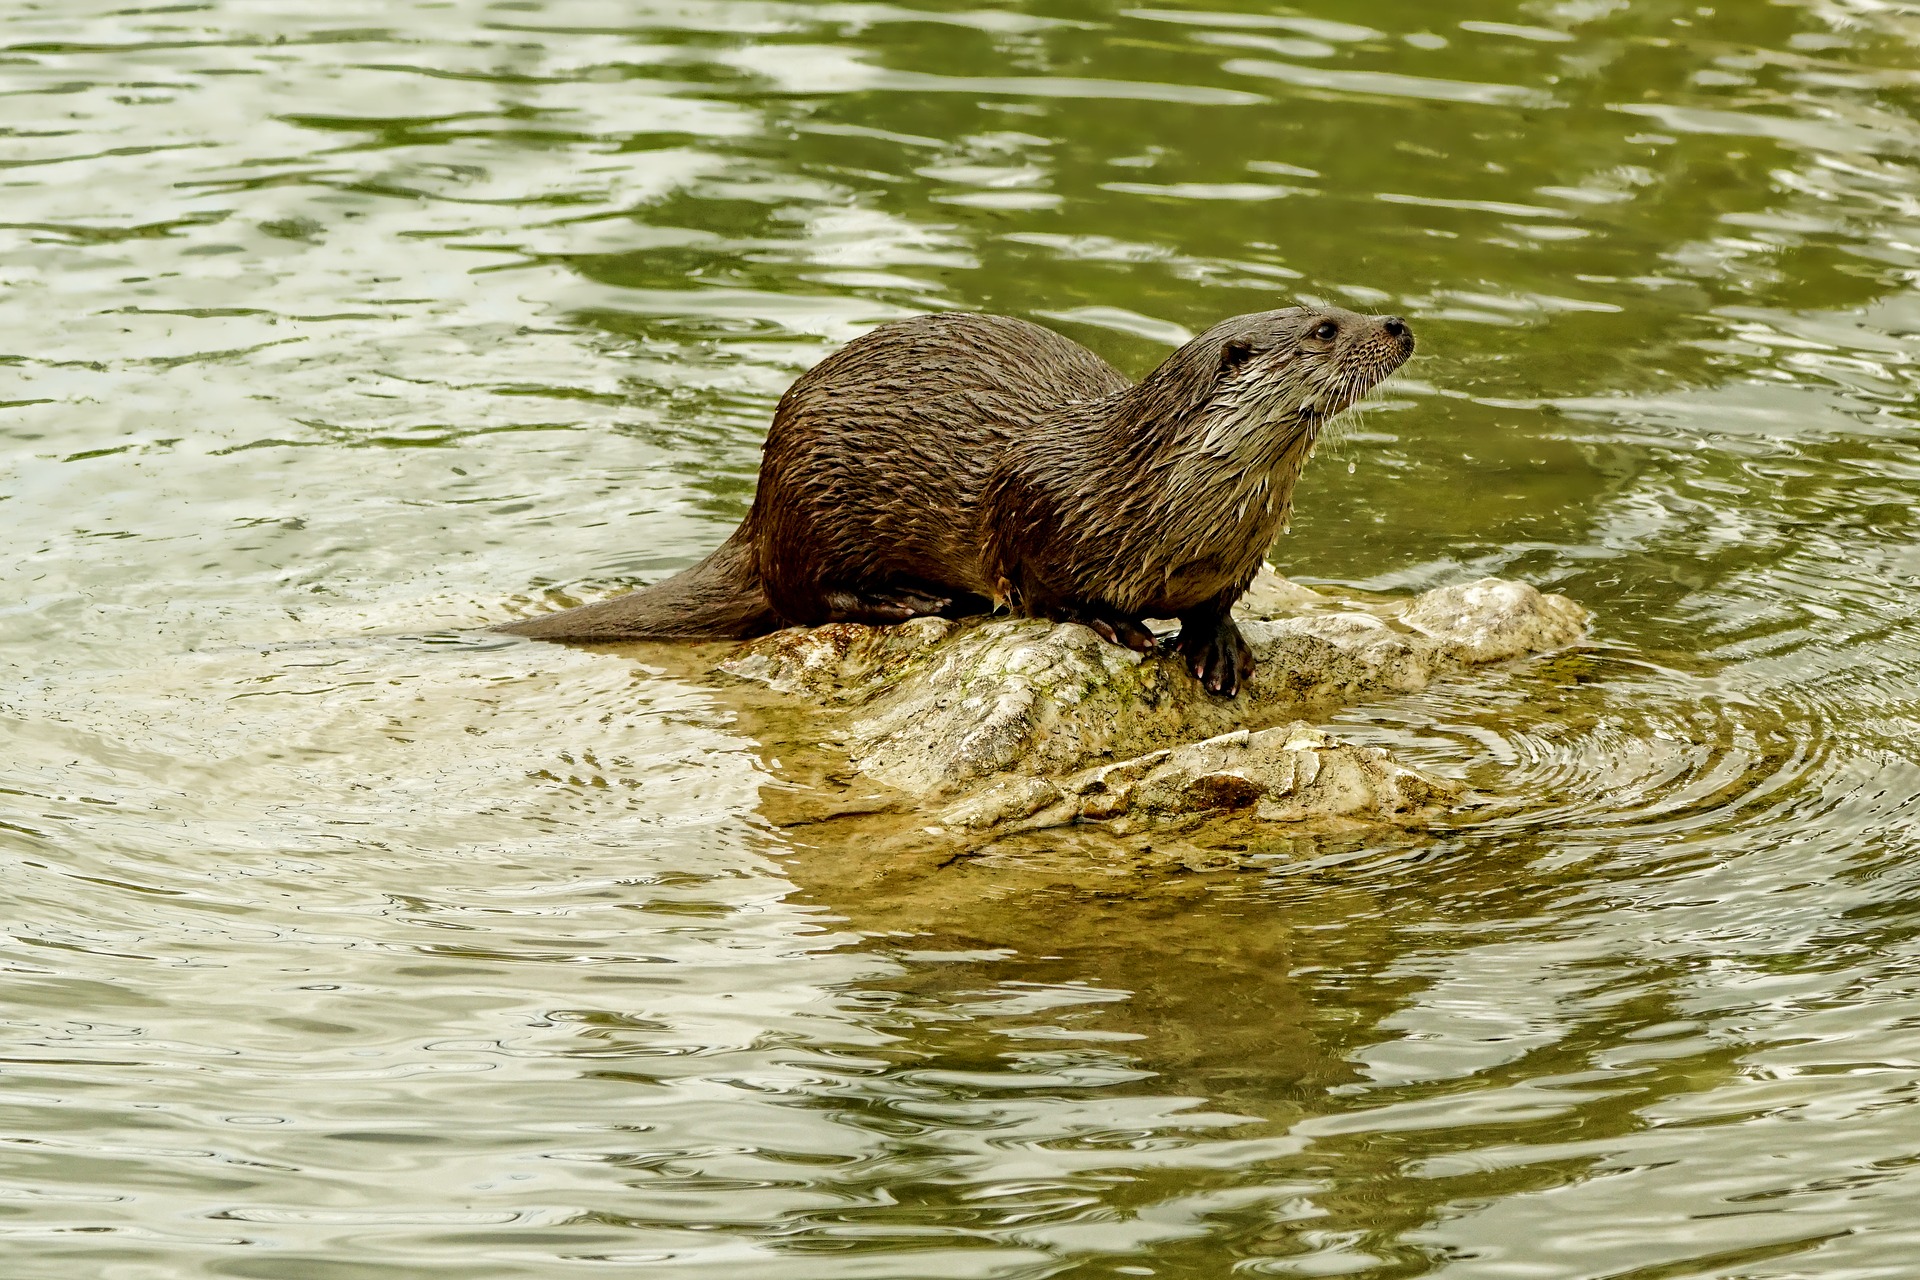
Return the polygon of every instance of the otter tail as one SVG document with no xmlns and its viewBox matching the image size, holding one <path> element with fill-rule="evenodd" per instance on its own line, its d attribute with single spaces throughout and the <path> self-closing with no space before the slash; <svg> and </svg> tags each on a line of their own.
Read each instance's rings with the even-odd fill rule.
<svg viewBox="0 0 1920 1280">
<path fill-rule="evenodd" d="M 583 606 L 500 625 L 494 630 L 546 640 L 609 641 L 648 638 L 744 638 L 765 634 L 786 625 L 770 606 L 760 580 L 751 539 L 743 527 L 703 561 L 640 591 Z"/>
</svg>

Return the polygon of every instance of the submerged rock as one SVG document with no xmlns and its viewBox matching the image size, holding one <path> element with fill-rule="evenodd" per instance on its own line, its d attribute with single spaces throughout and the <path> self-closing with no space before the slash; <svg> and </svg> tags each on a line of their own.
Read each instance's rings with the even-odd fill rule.
<svg viewBox="0 0 1920 1280">
<path fill-rule="evenodd" d="M 1416 821 L 1458 801 L 1463 789 L 1395 762 L 1382 750 L 1339 745 L 1295 719 L 1304 710 L 1419 689 L 1442 672 L 1562 648 L 1581 637 L 1587 616 L 1577 604 L 1520 583 L 1493 579 L 1428 592 L 1410 600 L 1362 605 L 1326 597 L 1267 572 L 1242 601 L 1242 627 L 1258 665 L 1232 701 L 1209 696 L 1172 657 L 1140 655 L 1102 640 L 1082 625 L 1011 619 L 964 623 L 929 618 L 883 629 L 847 623 L 784 631 L 745 644 L 721 669 L 773 687 L 854 708 L 844 744 L 859 772 L 914 796 L 951 801 L 939 815 L 942 826 L 969 830 L 1027 830 L 1075 821 L 1163 824 L 1221 812 L 1246 812 L 1275 823 L 1326 816 L 1397 823 Z"/>
</svg>

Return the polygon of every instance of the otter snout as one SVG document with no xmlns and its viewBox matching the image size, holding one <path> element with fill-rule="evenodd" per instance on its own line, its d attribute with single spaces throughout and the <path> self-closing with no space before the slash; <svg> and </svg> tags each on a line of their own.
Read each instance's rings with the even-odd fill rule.
<svg viewBox="0 0 1920 1280">
<path fill-rule="evenodd" d="M 1415 339 L 1411 328 L 1405 320 L 1398 316 L 1378 317 L 1379 327 L 1384 334 L 1402 346 L 1404 355 L 1410 355 L 1415 347 Z"/>
</svg>

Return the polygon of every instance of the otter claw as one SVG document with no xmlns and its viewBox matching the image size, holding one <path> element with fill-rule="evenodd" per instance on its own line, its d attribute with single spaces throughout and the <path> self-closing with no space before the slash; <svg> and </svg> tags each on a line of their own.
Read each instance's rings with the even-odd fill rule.
<svg viewBox="0 0 1920 1280">
<path fill-rule="evenodd" d="M 1151 631 L 1138 621 L 1125 618 L 1089 617 L 1081 621 L 1104 640 L 1136 652 L 1151 653 L 1157 649 L 1158 641 Z"/>
</svg>

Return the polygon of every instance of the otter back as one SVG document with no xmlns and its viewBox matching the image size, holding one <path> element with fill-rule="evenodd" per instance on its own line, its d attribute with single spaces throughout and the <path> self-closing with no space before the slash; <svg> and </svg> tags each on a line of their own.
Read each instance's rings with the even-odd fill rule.
<svg viewBox="0 0 1920 1280">
<path fill-rule="evenodd" d="M 870 332 L 809 371 L 781 399 L 769 432 L 750 524 L 759 548 L 758 570 L 774 610 L 795 623 L 816 623 L 861 615 L 859 603 L 892 588 L 918 589 L 942 596 L 994 594 L 981 569 L 980 501 L 1004 447 L 1011 441 L 1041 428 L 1069 402 L 1109 398 L 1131 383 L 1093 353 L 1062 335 L 1018 319 L 958 312 L 914 318 Z"/>
<path fill-rule="evenodd" d="M 609 641 L 644 638 L 744 638 L 802 622 L 898 620 L 864 606 L 893 590 L 908 590 L 917 607 L 991 592 L 980 571 L 979 499 L 1006 443 L 1031 432 L 1064 402 L 1111 396 L 1130 383 L 1089 350 L 1056 333 L 1016 318 L 950 312 L 891 323 L 860 337 L 801 376 L 780 400 L 765 443 L 755 500 L 744 523 L 709 558 L 647 589 L 617 598 L 500 626 L 501 631 L 552 640 Z"/>
</svg>

